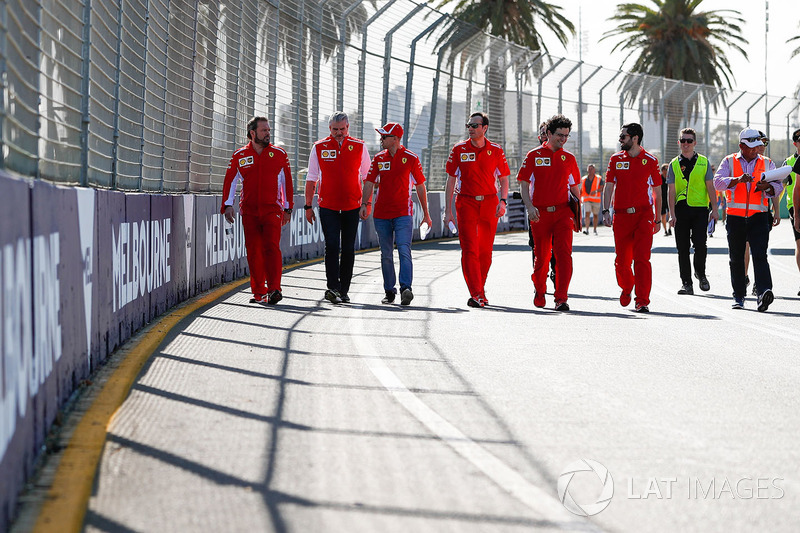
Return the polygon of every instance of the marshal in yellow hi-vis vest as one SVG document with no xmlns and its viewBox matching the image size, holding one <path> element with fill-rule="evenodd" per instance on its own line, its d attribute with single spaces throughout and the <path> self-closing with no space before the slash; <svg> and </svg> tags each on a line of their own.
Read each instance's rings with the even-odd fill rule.
<svg viewBox="0 0 800 533">
<path fill-rule="evenodd" d="M 680 156 L 674 158 L 671 162 L 672 169 L 675 176 L 675 202 L 686 200 L 687 204 L 692 207 L 708 207 L 710 200 L 705 179 L 708 168 L 708 159 L 704 156 L 698 154 L 697 160 L 687 180 L 684 176 L 679 163 Z"/>
</svg>

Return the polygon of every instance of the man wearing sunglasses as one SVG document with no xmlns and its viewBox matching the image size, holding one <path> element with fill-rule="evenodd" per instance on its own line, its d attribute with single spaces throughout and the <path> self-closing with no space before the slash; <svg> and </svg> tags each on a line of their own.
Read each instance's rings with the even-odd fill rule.
<svg viewBox="0 0 800 533">
<path fill-rule="evenodd" d="M 458 235 L 462 251 L 462 270 L 470 295 L 467 306 L 481 308 L 488 304 L 485 292 L 485 285 L 492 260 L 492 252 L 498 219 L 504 215 L 506 210 L 510 170 L 502 147 L 486 138 L 489 122 L 488 116 L 480 111 L 471 115 L 466 125 L 470 137 L 453 146 L 445 168 L 448 177 L 445 196 L 445 226 L 457 221 Z M 498 181 L 500 186 L 500 196 L 498 200 Z"/>
<path fill-rule="evenodd" d="M 433 225 L 429 214 L 425 179 L 419 157 L 401 144 L 403 129 L 398 123 L 388 123 L 376 130 L 381 136 L 381 145 L 384 149 L 374 157 L 363 188 L 360 218 L 366 221 L 371 211 L 373 192 L 377 183 L 379 192 L 375 201 L 374 223 L 381 251 L 381 266 L 385 295 L 381 303 L 388 304 L 394 303 L 397 292 L 395 286 L 397 279 L 394 266 L 393 249 L 396 242 L 399 259 L 399 276 L 401 305 L 409 305 L 414 297 L 412 290 L 413 269 L 411 251 L 413 228 L 413 202 L 411 193 L 412 187 L 416 188 L 423 215 L 421 224 Z"/>
<path fill-rule="evenodd" d="M 693 294 L 692 270 L 690 259 L 690 243 L 694 248 L 694 275 L 699 281 L 699 286 L 702 291 L 707 291 L 711 288 L 706 275 L 706 269 L 708 224 L 710 220 L 719 221 L 719 214 L 716 207 L 716 193 L 713 183 L 713 174 L 707 157 L 696 152 L 696 131 L 691 128 L 683 128 L 680 133 L 678 141 L 680 145 L 681 154 L 672 160 L 668 167 L 666 180 L 668 188 L 669 220 L 670 226 L 675 228 L 675 240 L 678 253 L 679 269 L 682 285 L 677 294 L 686 295 Z"/>
<path fill-rule="evenodd" d="M 547 138 L 544 144 L 529 151 L 517 175 L 522 199 L 526 206 L 536 253 L 534 269 L 532 279 L 535 290 L 533 305 L 540 308 L 545 307 L 546 278 L 551 255 L 554 251 L 557 256 L 554 298 L 556 311 L 569 311 L 568 298 L 568 289 L 572 274 L 573 215 L 569 202 L 571 192 L 576 197 L 580 196 L 580 171 L 574 155 L 562 148 L 570 136 L 572 121 L 563 115 L 555 115 L 547 121 Z"/>
<path fill-rule="evenodd" d="M 621 150 L 611 156 L 607 170 L 603 201 L 603 212 L 605 226 L 613 226 L 616 256 L 615 269 L 618 284 L 622 290 L 619 300 L 623 308 L 629 304 L 635 287 L 635 312 L 649 313 L 650 294 L 652 283 L 652 269 L 650 261 L 653 234 L 659 232 L 662 197 L 661 190 L 661 178 L 658 160 L 641 146 L 643 127 L 637 123 L 629 123 L 622 127 L 619 138 Z M 609 208 L 613 197 L 614 211 L 613 220 Z"/>
<path fill-rule="evenodd" d="M 727 204 L 727 218 L 726 225 L 729 248 L 729 260 L 734 301 L 732 309 L 743 309 L 746 295 L 745 266 L 745 245 L 749 242 L 754 270 L 755 284 L 758 291 L 758 312 L 765 312 L 774 300 L 771 275 L 767 257 L 769 234 L 773 222 L 769 207 L 770 200 L 782 193 L 783 185 L 779 182 L 766 182 L 761 179 L 764 172 L 775 168 L 774 162 L 758 154 L 758 148 L 763 145 L 759 131 L 746 127 L 740 133 L 739 152 L 726 156 L 719 166 L 714 178 L 715 189 L 725 191 Z"/>
</svg>

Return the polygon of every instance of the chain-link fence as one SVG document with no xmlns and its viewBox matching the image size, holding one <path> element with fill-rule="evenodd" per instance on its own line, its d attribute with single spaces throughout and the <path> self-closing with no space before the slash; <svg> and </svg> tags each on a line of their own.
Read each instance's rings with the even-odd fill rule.
<svg viewBox="0 0 800 533">
<path fill-rule="evenodd" d="M 17 174 L 67 183 L 128 190 L 219 192 L 231 152 L 245 142 L 244 124 L 254 114 L 269 116 L 274 141 L 288 149 L 295 175 L 306 166 L 312 142 L 327 135 L 327 116 L 340 109 L 351 115 L 351 135 L 364 138 L 373 154 L 379 147 L 374 128 L 390 120 L 405 124 L 404 145 L 421 155 L 432 189 L 444 186 L 444 162 L 452 144 L 465 137 L 464 121 L 474 109 L 490 114 L 489 138 L 504 144 L 513 172 L 534 144 L 538 122 L 559 111 L 573 119 L 573 134 L 566 147 L 577 155 L 582 167 L 592 162 L 602 168 L 616 146 L 620 124 L 637 121 L 645 126 L 644 146 L 662 160 L 676 156 L 678 129 L 688 125 L 699 131 L 699 149 L 715 162 L 736 149 L 738 131 L 747 123 L 773 138 L 767 153 L 779 161 L 791 151 L 788 135 L 798 125 L 798 98 L 746 93 L 616 71 L 541 54 L 489 36 L 425 5 L 406 0 L 336 2 L 315 0 L 0 0 L 0 70 L 2 77 L 0 166 Z"/>
</svg>

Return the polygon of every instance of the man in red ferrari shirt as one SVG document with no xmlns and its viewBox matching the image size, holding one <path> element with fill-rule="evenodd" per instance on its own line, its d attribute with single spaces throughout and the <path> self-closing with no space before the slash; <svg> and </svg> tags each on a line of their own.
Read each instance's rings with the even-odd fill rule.
<svg viewBox="0 0 800 533">
<path fill-rule="evenodd" d="M 618 284 L 621 288 L 620 305 L 627 306 L 631 301 L 631 294 L 635 287 L 635 311 L 643 313 L 649 312 L 649 296 L 652 284 L 652 270 L 650 262 L 653 234 L 659 231 L 662 198 L 660 169 L 657 158 L 642 148 L 643 128 L 638 122 L 623 125 L 619 137 L 621 150 L 611 156 L 607 170 L 602 212 L 605 226 L 613 226 L 616 254 L 615 267 Z M 609 208 L 613 195 L 614 201 L 614 214 L 612 218 Z"/>
<path fill-rule="evenodd" d="M 520 183 L 520 193 L 526 206 L 536 251 L 534 271 L 532 277 L 535 289 L 534 306 L 545 307 L 546 280 L 552 251 L 558 258 L 555 267 L 555 310 L 560 311 L 569 311 L 568 298 L 568 289 L 572 274 L 573 214 L 569 204 L 569 194 L 580 196 L 580 170 L 573 154 L 563 149 L 571 131 L 572 121 L 560 113 L 548 119 L 546 130 L 547 140 L 540 146 L 530 151 L 518 173 L 517 179 Z"/>
<path fill-rule="evenodd" d="M 393 303 L 397 294 L 395 286 L 397 279 L 395 272 L 393 256 L 393 244 L 397 246 L 400 267 L 399 274 L 401 305 L 409 305 L 414 296 L 412 291 L 413 269 L 411 250 L 413 227 L 413 204 L 411 191 L 414 186 L 424 215 L 420 226 L 427 224 L 429 228 L 433 224 L 429 215 L 425 179 L 419 157 L 401 144 L 403 127 L 396 123 L 388 123 L 377 131 L 381 136 L 381 144 L 384 149 L 375 156 L 364 184 L 360 214 L 361 220 L 366 220 L 370 214 L 375 184 L 379 185 L 373 218 L 381 250 L 381 266 L 385 295 L 381 303 Z"/>
<path fill-rule="evenodd" d="M 270 143 L 270 125 L 267 117 L 255 117 L 247 123 L 247 135 L 251 142 L 234 152 L 224 179 L 222 212 L 229 223 L 234 223 L 234 204 L 237 182 L 242 181 L 240 207 L 253 297 L 252 302 L 276 304 L 282 299 L 281 280 L 283 262 L 280 247 L 281 227 L 289 222 L 293 206 L 293 183 L 287 153 L 282 149 Z"/>
<path fill-rule="evenodd" d="M 335 304 L 351 302 L 348 295 L 353 272 L 355 253 L 355 242 L 358 229 L 363 180 L 366 176 L 370 165 L 370 159 L 364 141 L 349 136 L 349 119 L 345 112 L 335 112 L 329 119 L 330 136 L 315 143 L 310 154 L 305 191 L 305 215 L 308 222 L 313 224 L 316 219 L 312 206 L 314 194 L 318 194 L 319 215 L 325 241 L 325 264 L 327 287 L 324 298 Z"/>
<path fill-rule="evenodd" d="M 485 284 L 492 260 L 492 251 L 498 220 L 506 211 L 510 170 L 502 147 L 488 140 L 485 136 L 489 123 L 488 115 L 477 111 L 471 115 L 467 125 L 469 139 L 457 143 L 452 149 L 446 165 L 447 180 L 445 198 L 445 226 L 456 222 L 453 211 L 454 203 L 459 238 L 462 251 L 462 270 L 470 295 L 467 306 L 481 308 L 488 304 L 485 292 Z M 500 197 L 498 201 L 498 180 L 500 185 Z"/>
</svg>

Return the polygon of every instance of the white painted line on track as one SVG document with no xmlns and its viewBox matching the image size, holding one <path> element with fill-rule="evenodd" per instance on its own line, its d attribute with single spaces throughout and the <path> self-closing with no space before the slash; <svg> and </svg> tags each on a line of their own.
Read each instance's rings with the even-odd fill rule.
<svg viewBox="0 0 800 533">
<path fill-rule="evenodd" d="M 540 520 L 551 522 L 553 527 L 564 530 L 600 532 L 604 531 L 596 525 L 569 512 L 555 497 L 531 483 L 511 467 L 471 439 L 427 405 L 414 393 L 409 390 L 401 380 L 386 364 L 379 356 L 369 336 L 362 333 L 368 330 L 363 318 L 363 310 L 358 308 L 349 322 L 353 340 L 358 354 L 363 357 L 367 366 L 388 392 L 413 416 L 424 425 L 435 435 L 482 472 L 501 488 L 538 515 Z M 362 292 L 358 296 L 358 301 L 365 301 L 372 295 Z"/>
</svg>

